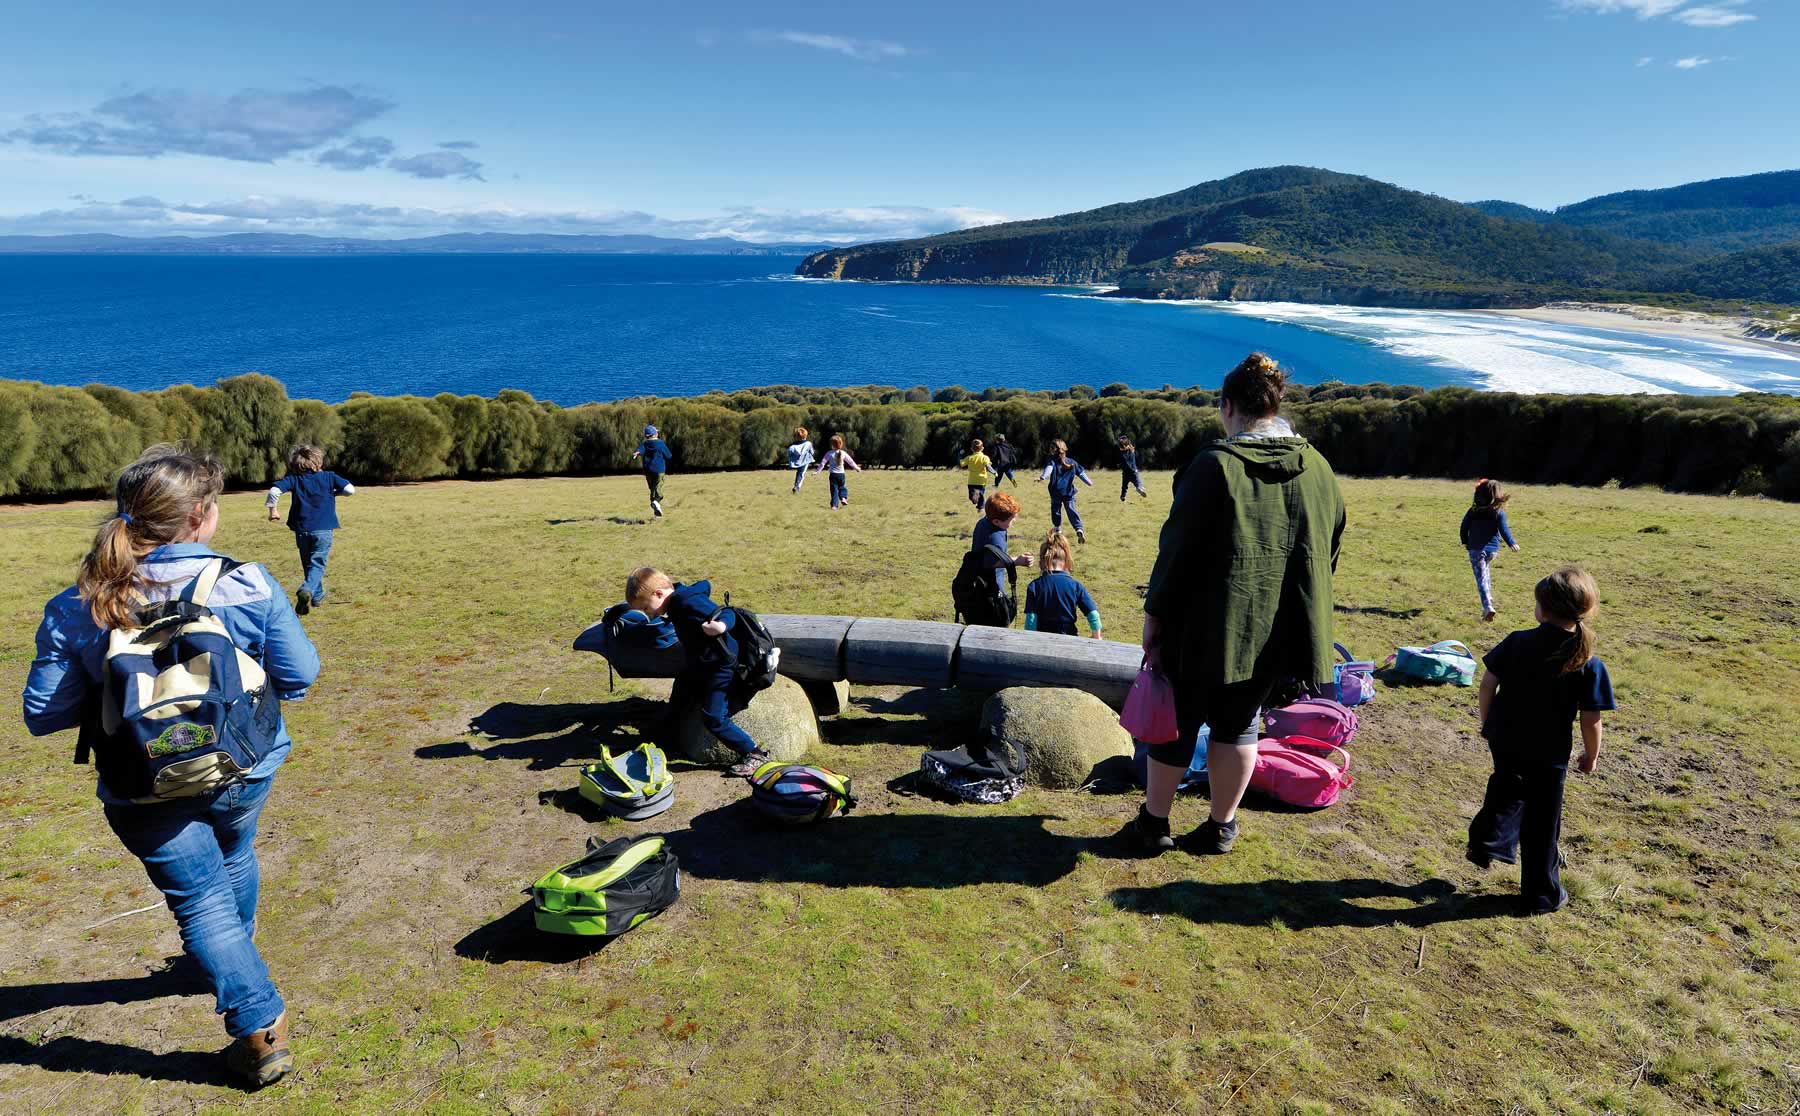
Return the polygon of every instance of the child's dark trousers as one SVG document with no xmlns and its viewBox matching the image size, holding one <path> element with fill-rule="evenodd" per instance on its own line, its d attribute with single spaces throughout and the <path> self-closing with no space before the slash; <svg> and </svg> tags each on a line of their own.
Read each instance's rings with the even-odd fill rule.
<svg viewBox="0 0 1800 1116">
<path fill-rule="evenodd" d="M 1469 827 L 1470 852 L 1507 864 L 1520 863 L 1522 913 L 1543 913 L 1559 908 L 1567 898 L 1560 882 L 1558 845 L 1568 758 L 1522 756 L 1517 748 L 1489 743 L 1496 767 L 1488 782 L 1484 803 Z"/>
</svg>

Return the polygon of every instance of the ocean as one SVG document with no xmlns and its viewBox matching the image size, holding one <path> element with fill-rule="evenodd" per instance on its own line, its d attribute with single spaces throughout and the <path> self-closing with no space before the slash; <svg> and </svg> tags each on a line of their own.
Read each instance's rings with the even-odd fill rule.
<svg viewBox="0 0 1800 1116">
<path fill-rule="evenodd" d="M 354 392 L 491 394 L 509 386 L 566 405 L 648 394 L 679 395 L 781 383 L 820 386 L 867 384 L 1057 389 L 1122 382 L 1135 388 L 1214 386 L 1247 351 L 1268 351 L 1305 384 L 1329 380 L 1525 391 L 1733 393 L 1748 390 L 1800 393 L 1800 355 L 1633 332 L 1554 325 L 1487 314 L 1271 304 L 1142 303 L 1041 288 L 838 283 L 792 277 L 793 260 L 763 257 L 469 255 L 304 257 L 48 256 L 0 256 L 0 377 L 76 385 L 95 381 L 143 391 L 256 371 L 282 379 L 291 395 L 339 402 Z"/>
</svg>

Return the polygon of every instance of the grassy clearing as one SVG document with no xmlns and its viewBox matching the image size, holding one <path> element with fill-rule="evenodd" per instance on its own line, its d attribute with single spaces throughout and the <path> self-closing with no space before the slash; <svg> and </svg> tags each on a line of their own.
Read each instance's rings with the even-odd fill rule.
<svg viewBox="0 0 1800 1116">
<path fill-rule="evenodd" d="M 1467 689 L 1384 689 L 1367 713 L 1347 802 L 1318 815 L 1251 809 L 1238 852 L 1225 859 L 1122 860 L 1109 839 L 1136 806 L 1132 797 L 1029 791 L 1003 808 L 953 808 L 885 790 L 925 749 L 965 740 L 974 707 L 959 697 L 859 690 L 854 712 L 828 726 L 823 761 L 858 778 L 864 807 L 814 833 L 773 833 L 743 820 L 740 787 L 703 770 L 680 775 L 677 809 L 651 824 L 679 834 L 685 893 L 677 907 L 598 953 L 573 952 L 528 930 L 519 888 L 578 850 L 599 824 L 564 807 L 578 765 L 606 741 L 630 742 L 656 712 L 654 685 L 607 687 L 603 664 L 567 648 L 641 560 L 704 577 L 759 610 L 948 618 L 947 582 L 973 520 L 956 473 L 870 473 L 851 477 L 852 508 L 829 514 L 822 485 L 790 497 L 783 473 L 671 477 L 668 519 L 651 523 L 635 477 L 369 488 L 351 502 L 332 564 L 332 603 L 307 621 L 328 665 L 313 697 L 288 709 L 297 747 L 264 814 L 261 945 L 295 1013 L 299 1074 L 252 1100 L 220 1084 L 209 1059 L 224 1042 L 206 998 L 163 967 L 180 942 L 161 910 L 94 924 L 157 898 L 102 821 L 68 738 L 29 740 L 13 717 L 0 718 L 0 1082 L 11 1111 L 579 1112 L 780 1111 L 1791 1112 L 1800 1101 L 1800 967 L 1793 863 L 1800 854 L 1799 755 L 1787 729 L 1800 679 L 1799 507 L 1638 491 L 1522 489 L 1512 509 L 1523 552 L 1497 564 L 1502 624 L 1484 630 L 1455 530 L 1467 487 L 1430 481 L 1346 482 L 1352 521 L 1338 582 L 1340 637 L 1364 656 L 1448 636 L 1483 650 L 1525 619 L 1531 580 L 1563 559 L 1585 560 L 1603 586 L 1602 645 L 1620 694 L 1601 773 L 1572 781 L 1566 828 L 1573 908 L 1549 920 L 1506 918 L 1516 879 L 1467 866 L 1459 842 L 1487 774 Z M 20 689 L 41 602 L 68 582 L 99 505 L 0 510 L 0 689 Z M 1083 497 L 1091 542 L 1077 557 L 1116 638 L 1132 639 L 1170 478 L 1150 476 L 1152 499 L 1120 506 L 1108 476 Z M 298 581 L 288 532 L 259 523 L 259 497 L 229 497 L 218 545 Z M 1026 536 L 1047 526 L 1042 491 L 1026 486 Z M 1183 803 L 1177 825 L 1197 824 L 1203 805 Z"/>
</svg>

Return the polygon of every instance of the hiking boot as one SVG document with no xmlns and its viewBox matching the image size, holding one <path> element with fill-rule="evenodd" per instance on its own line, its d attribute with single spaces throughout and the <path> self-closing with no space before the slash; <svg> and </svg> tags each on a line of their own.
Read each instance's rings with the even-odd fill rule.
<svg viewBox="0 0 1800 1116">
<path fill-rule="evenodd" d="M 253 1088 L 260 1088 L 278 1080 L 293 1068 L 293 1058 L 288 1046 L 288 1024 L 285 1011 L 273 1024 L 252 1034 L 236 1039 L 224 1054 L 231 1074 Z"/>
<path fill-rule="evenodd" d="M 1158 818 L 1148 813 L 1147 807 L 1140 805 L 1140 810 L 1129 827 L 1129 832 L 1143 853 L 1153 856 L 1174 847 L 1168 817 Z"/>
<path fill-rule="evenodd" d="M 296 595 L 296 603 L 295 610 L 298 615 L 307 615 L 311 610 L 313 599 L 311 594 L 305 590 L 299 590 Z"/>
<path fill-rule="evenodd" d="M 759 768 L 770 761 L 771 757 L 768 753 L 759 749 L 742 756 L 739 761 L 728 768 L 728 773 L 734 776 L 746 778 L 752 777 Z"/>
<path fill-rule="evenodd" d="M 1232 850 L 1239 831 L 1239 825 L 1237 819 L 1221 824 L 1210 818 L 1192 832 L 1189 838 L 1189 843 L 1192 851 L 1204 855 L 1220 855 L 1228 853 Z"/>
</svg>

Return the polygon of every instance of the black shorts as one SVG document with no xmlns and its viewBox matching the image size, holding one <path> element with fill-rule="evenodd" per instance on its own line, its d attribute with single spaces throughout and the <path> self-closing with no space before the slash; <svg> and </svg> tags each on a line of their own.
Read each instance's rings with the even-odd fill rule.
<svg viewBox="0 0 1800 1116">
<path fill-rule="evenodd" d="M 1210 732 L 1209 740 L 1214 744 L 1232 743 L 1254 745 L 1258 738 L 1258 716 L 1273 687 L 1273 681 L 1253 679 L 1236 683 L 1208 686 L 1196 686 L 1174 681 L 1179 735 L 1175 741 L 1148 746 L 1149 759 L 1186 770 L 1194 758 L 1200 725 L 1208 725 Z"/>
</svg>

